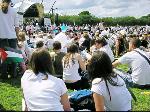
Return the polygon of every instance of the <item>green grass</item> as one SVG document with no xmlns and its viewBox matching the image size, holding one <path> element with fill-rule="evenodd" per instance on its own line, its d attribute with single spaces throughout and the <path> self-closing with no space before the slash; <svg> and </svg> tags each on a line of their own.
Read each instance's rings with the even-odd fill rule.
<svg viewBox="0 0 150 112">
<path fill-rule="evenodd" d="M 2 81 L 1 79 L 0 84 L 0 103 L 3 107 L 5 110 L 18 111 L 20 111 L 22 107 L 21 106 L 21 97 L 22 97 L 20 85 L 20 78 L 16 78 L 18 79 L 9 79 L 6 81 Z"/>
<path fill-rule="evenodd" d="M 0 81 L 0 103 L 3 107 L 6 110 L 21 111 L 21 99 L 22 97 L 20 85 L 20 78 L 16 78 L 18 79 L 10 79 L 6 81 Z M 142 94 L 142 92 L 148 92 L 148 91 L 150 92 L 150 90 L 143 90 L 134 88 L 132 89 L 135 94 L 135 97 L 136 95 L 138 101 L 136 102 L 134 101 L 132 102 L 133 106 L 133 111 L 150 111 L 150 94 L 149 95 L 145 94 Z M 129 70 L 127 69 L 129 68 L 125 65 L 121 65 L 117 67 L 120 68 L 124 70 L 125 71 Z"/>
<path fill-rule="evenodd" d="M 150 94 L 141 94 L 144 92 L 150 92 L 150 90 L 143 90 L 135 88 L 132 88 L 132 90 L 135 95 L 137 99 L 137 102 L 134 101 L 134 99 L 132 103 L 133 107 L 133 111 L 150 111 Z M 128 66 L 126 65 L 119 65 L 117 68 L 121 69 L 126 72 L 129 70 Z"/>
</svg>

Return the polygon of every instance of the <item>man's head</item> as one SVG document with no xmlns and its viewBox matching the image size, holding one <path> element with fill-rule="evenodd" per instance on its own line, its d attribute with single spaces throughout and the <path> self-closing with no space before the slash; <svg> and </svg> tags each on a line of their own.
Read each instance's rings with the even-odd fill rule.
<svg viewBox="0 0 150 112">
<path fill-rule="evenodd" d="M 104 46 L 107 45 L 107 41 L 103 38 L 100 38 L 96 40 L 95 42 L 95 46 L 98 50 L 99 49 Z"/>
<path fill-rule="evenodd" d="M 44 42 L 40 40 L 41 41 L 36 42 L 36 48 L 40 48 L 44 47 Z"/>
<path fill-rule="evenodd" d="M 134 37 L 130 39 L 129 46 L 129 51 L 131 51 L 135 49 L 140 47 L 141 46 L 141 42 L 138 38 Z"/>
<path fill-rule="evenodd" d="M 60 50 L 61 48 L 61 43 L 59 41 L 55 41 L 53 44 L 53 50 Z"/>
<path fill-rule="evenodd" d="M 2 8 L 3 13 L 7 14 L 8 10 L 8 7 L 11 2 L 11 0 L 2 0 L 1 8 Z"/>
</svg>

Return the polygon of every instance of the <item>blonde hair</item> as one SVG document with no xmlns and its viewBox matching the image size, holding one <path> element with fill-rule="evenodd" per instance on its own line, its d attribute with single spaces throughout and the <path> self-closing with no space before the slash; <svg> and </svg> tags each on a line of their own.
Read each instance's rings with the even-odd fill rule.
<svg viewBox="0 0 150 112">
<path fill-rule="evenodd" d="M 25 41 L 25 32 L 22 31 L 18 33 L 18 40 L 21 41 Z"/>
</svg>

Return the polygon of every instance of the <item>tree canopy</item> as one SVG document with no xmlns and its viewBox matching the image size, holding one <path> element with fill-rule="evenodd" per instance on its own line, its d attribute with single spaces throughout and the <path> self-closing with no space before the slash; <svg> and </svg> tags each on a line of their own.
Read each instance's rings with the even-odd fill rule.
<svg viewBox="0 0 150 112">
<path fill-rule="evenodd" d="M 61 16 L 59 15 L 58 17 L 57 24 L 63 23 L 68 24 L 75 25 L 73 24 L 80 25 L 87 24 L 94 25 L 103 21 L 104 22 L 106 26 L 114 26 L 118 25 L 125 26 L 143 25 L 150 25 L 150 14 L 146 15 L 148 16 L 143 16 L 139 18 L 132 17 L 132 16 L 116 17 L 103 17 L 105 18 L 96 17 L 93 15 L 88 11 L 83 11 L 81 12 L 77 15 L 71 15 L 73 16 L 65 15 Z M 54 16 L 50 14 L 45 14 L 45 17 L 49 17 L 52 19 L 52 23 L 54 20 Z M 56 22 L 56 19 L 55 20 Z"/>
</svg>

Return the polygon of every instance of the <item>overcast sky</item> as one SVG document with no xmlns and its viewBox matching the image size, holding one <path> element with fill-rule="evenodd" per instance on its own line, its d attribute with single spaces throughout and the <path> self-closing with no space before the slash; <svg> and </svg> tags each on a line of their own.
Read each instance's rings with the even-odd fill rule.
<svg viewBox="0 0 150 112">
<path fill-rule="evenodd" d="M 100 17 L 110 17 L 127 16 L 133 16 L 137 17 L 142 16 L 149 14 L 150 14 L 150 0 L 56 0 L 56 2 L 54 6 L 54 8 L 59 8 L 54 12 L 64 15 L 64 14 L 69 15 L 75 15 L 81 12 L 82 11 L 87 10 L 94 15 Z M 44 1 L 43 3 L 45 8 L 45 12 L 49 12 L 50 9 L 55 0 L 43 0 Z M 19 0 L 11 0 L 15 3 L 21 1 Z M 36 2 L 41 2 L 42 0 L 30 0 Z"/>
</svg>

